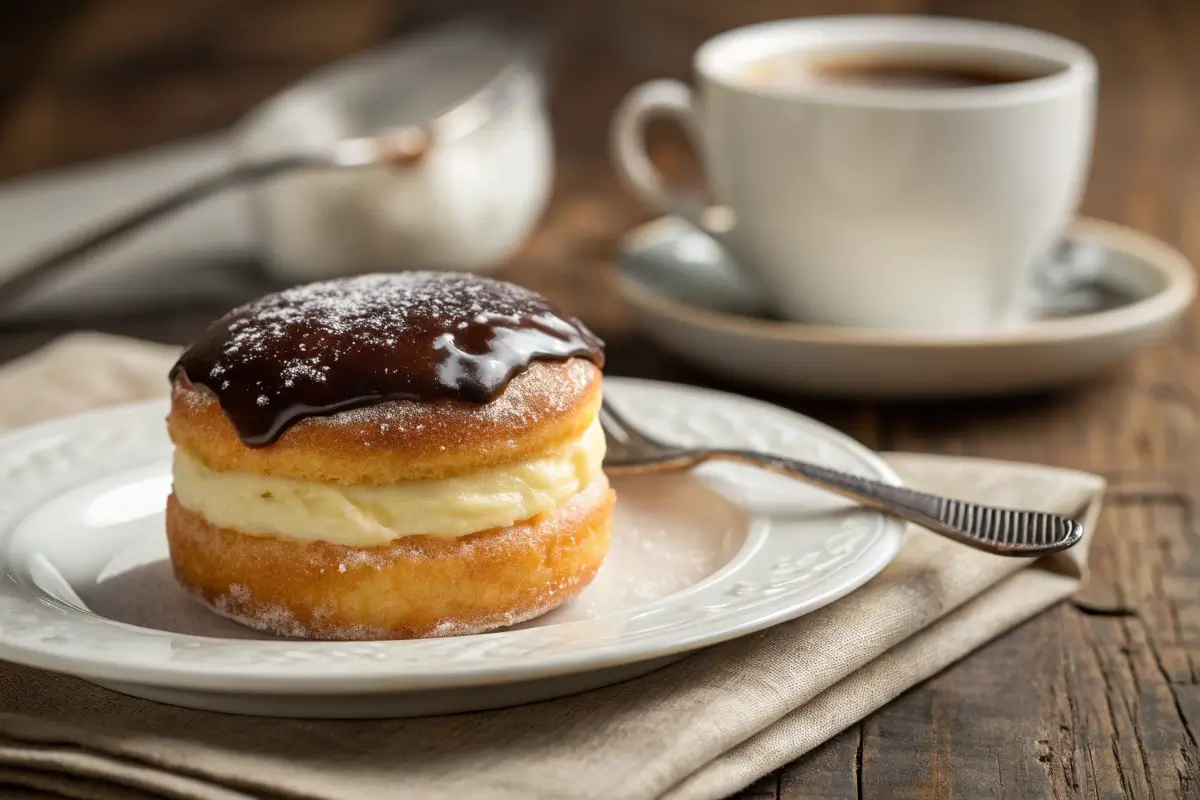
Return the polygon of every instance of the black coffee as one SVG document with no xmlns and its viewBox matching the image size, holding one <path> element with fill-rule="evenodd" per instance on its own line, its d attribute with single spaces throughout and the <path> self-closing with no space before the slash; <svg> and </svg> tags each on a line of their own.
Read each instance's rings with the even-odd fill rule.
<svg viewBox="0 0 1200 800">
<path fill-rule="evenodd" d="M 922 61 L 914 57 L 856 56 L 818 57 L 788 54 L 758 61 L 749 68 L 747 76 L 752 83 L 782 88 L 821 85 L 912 89 L 938 89 L 971 88 L 1016 83 L 1044 76 L 1046 72 L 1016 70 L 1002 65 L 944 61 Z"/>
</svg>

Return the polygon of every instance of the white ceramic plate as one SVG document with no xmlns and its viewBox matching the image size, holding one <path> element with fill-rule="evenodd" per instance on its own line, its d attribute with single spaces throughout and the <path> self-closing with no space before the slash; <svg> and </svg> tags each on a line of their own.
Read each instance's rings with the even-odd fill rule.
<svg viewBox="0 0 1200 800">
<path fill-rule="evenodd" d="M 1118 224 L 1086 219 L 1075 221 L 1063 241 L 1081 262 L 1091 281 L 1113 297 L 1091 309 L 1085 301 L 1097 291 L 1067 293 L 1054 318 L 1036 318 L 1014 328 L 976 336 L 935 335 L 782 322 L 750 316 L 757 303 L 729 257 L 710 239 L 675 218 L 665 216 L 630 233 L 621 249 L 621 289 L 643 330 L 659 344 L 697 366 L 739 382 L 780 391 L 834 396 L 907 399 L 986 396 L 1057 388 L 1110 369 L 1162 338 L 1188 308 L 1197 292 L 1193 267 L 1182 254 L 1159 240 Z"/>
<path fill-rule="evenodd" d="M 900 548 L 904 531 L 901 523 L 784 478 L 738 465 L 709 465 L 693 473 L 620 480 L 612 552 L 593 584 L 572 603 L 518 628 L 483 635 L 412 641 L 344 643 L 270 639 L 209 613 L 175 586 L 167 561 L 163 520 L 171 447 L 164 430 L 165 400 L 74 416 L 9 434 L 0 443 L 0 658 L 83 677 L 127 694 L 204 709 L 284 716 L 345 717 L 400 716 L 497 707 L 575 692 L 642 674 L 694 650 L 807 613 L 850 592 L 881 570 Z M 689 387 L 612 378 L 605 388 L 624 411 L 659 436 L 679 442 L 766 449 L 892 482 L 899 478 L 877 455 L 844 436 L 800 415 L 758 401 Z"/>
</svg>

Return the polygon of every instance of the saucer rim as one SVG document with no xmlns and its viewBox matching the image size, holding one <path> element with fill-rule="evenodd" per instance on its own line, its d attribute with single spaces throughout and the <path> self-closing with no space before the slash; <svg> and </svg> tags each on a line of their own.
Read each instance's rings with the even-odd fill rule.
<svg viewBox="0 0 1200 800">
<path fill-rule="evenodd" d="M 664 214 L 634 228 L 622 238 L 617 255 L 620 288 L 628 301 L 697 327 L 720 330 L 733 335 L 837 345 L 907 348 L 915 346 L 937 348 L 994 347 L 1083 340 L 1129 332 L 1182 315 L 1197 295 L 1197 279 L 1192 263 L 1181 251 L 1157 237 L 1123 224 L 1085 216 L 1075 217 L 1065 233 L 1073 238 L 1090 237 L 1102 241 L 1107 248 L 1129 254 L 1156 270 L 1167 279 L 1162 289 L 1126 306 L 1068 318 L 1036 321 L 1013 329 L 979 334 L 934 333 L 764 320 L 688 305 L 651 289 L 620 267 L 625 255 L 646 247 L 650 238 L 678 219 Z"/>
</svg>

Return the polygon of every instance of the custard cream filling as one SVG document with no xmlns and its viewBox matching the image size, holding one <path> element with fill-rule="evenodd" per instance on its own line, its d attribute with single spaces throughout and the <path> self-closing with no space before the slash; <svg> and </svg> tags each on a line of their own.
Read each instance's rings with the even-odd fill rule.
<svg viewBox="0 0 1200 800">
<path fill-rule="evenodd" d="M 497 527 L 503 527 L 557 510 L 601 475 L 605 446 L 604 434 L 597 419 L 577 441 L 536 459 L 443 480 L 401 482 L 387 485 L 341 485 L 211 469 L 180 447 L 174 457 L 174 492 L 181 506 L 206 518 L 211 524 L 253 534 L 362 547 L 379 546 L 405 536 L 426 535 L 453 538 Z"/>
</svg>

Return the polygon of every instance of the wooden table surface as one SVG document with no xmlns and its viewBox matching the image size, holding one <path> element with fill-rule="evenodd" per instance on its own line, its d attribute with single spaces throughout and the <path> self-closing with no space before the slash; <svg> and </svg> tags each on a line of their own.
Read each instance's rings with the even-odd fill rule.
<svg viewBox="0 0 1200 800">
<path fill-rule="evenodd" d="M 948 797 L 1200 797 L 1200 537 L 1195 509 L 1200 495 L 1200 312 L 1194 312 L 1168 341 L 1113 374 L 1055 395 L 977 402 L 881 405 L 761 395 L 829 422 L 873 447 L 1044 462 L 1103 474 L 1111 484 L 1092 553 L 1093 574 L 1082 595 L 1033 619 L 746 791 L 744 798 Z M 1100 121 L 1084 213 L 1137 226 L 1200 258 L 1200 3 L 1192 0 L 878 0 L 874 2 L 631 0 L 592 3 L 546 1 L 503 4 L 542 19 L 560 36 L 553 99 L 559 162 L 555 198 L 542 224 L 506 272 L 587 318 L 611 343 L 611 372 L 718 386 L 721 382 L 683 367 L 641 339 L 613 290 L 612 242 L 649 213 L 620 192 L 605 161 L 604 124 L 619 96 L 637 81 L 659 75 L 686 76 L 689 52 L 708 35 L 733 25 L 788 15 L 853 11 L 926 12 L 997 19 L 1045 28 L 1077 39 L 1094 50 L 1101 66 Z M 470 3 L 367 0 L 240 3 L 235 0 L 89 2 L 27 0 L 0 10 L 0 175 L 12 176 L 219 128 L 263 97 L 318 65 Z M 196 333 L 214 311 L 161 313 L 90 321 L 91 327 L 180 343 Z M 0 358 L 23 353 L 63 331 L 49 322 L 0 330 Z"/>
</svg>

